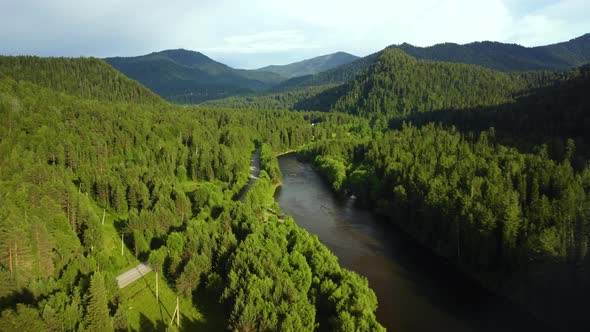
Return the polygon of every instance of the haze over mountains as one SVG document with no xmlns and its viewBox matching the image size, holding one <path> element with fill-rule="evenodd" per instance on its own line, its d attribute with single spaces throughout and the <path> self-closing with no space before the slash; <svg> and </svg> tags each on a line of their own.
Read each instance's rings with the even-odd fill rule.
<svg viewBox="0 0 590 332">
<path fill-rule="evenodd" d="M 331 54 L 325 55 L 285 65 L 270 65 L 256 70 L 263 71 L 273 72 L 287 78 L 291 78 L 300 76 L 311 75 L 334 68 L 335 67 L 351 62 L 359 58 L 359 57 L 343 52 L 339 52 Z"/>
</svg>

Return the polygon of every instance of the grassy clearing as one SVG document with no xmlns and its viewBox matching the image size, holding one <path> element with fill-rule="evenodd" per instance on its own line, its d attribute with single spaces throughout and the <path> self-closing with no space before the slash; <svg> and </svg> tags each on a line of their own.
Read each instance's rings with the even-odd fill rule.
<svg viewBox="0 0 590 332">
<path fill-rule="evenodd" d="M 124 298 L 126 300 L 128 325 L 130 331 L 163 331 L 167 329 L 169 325 L 176 306 L 176 298 L 177 296 L 164 279 L 160 275 L 159 284 L 159 301 L 156 300 L 155 289 L 155 273 L 148 273 L 147 275 L 121 290 Z M 222 317 L 216 309 L 201 303 L 193 304 L 191 300 L 180 297 L 180 330 L 187 331 L 225 331 L 225 326 Z"/>
<path fill-rule="evenodd" d="M 125 220 L 128 218 L 127 214 L 113 214 L 107 210 L 104 216 L 104 224 L 101 226 L 103 231 L 104 249 L 110 258 L 117 275 L 135 266 L 140 263 L 129 248 L 125 245 L 123 248 L 123 254 L 121 257 L 121 236 L 115 225 L 115 220 Z M 90 203 L 96 214 L 102 222 L 104 210 L 97 205 L 93 200 Z"/>
</svg>

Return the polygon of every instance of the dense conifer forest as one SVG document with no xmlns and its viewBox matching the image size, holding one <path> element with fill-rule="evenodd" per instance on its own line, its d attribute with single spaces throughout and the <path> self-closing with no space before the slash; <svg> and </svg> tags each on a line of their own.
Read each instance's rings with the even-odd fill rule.
<svg viewBox="0 0 590 332">
<path fill-rule="evenodd" d="M 152 319 L 128 310 L 137 304 L 125 289 L 119 289 L 115 276 L 145 261 L 161 276 L 162 297 L 181 297 L 184 329 L 223 329 L 239 331 L 384 331 L 376 318 L 377 299 L 366 278 L 341 267 L 336 257 L 315 237 L 297 225 L 297 220 L 283 213 L 273 196 L 283 177 L 276 155 L 295 150 L 300 159 L 313 164 L 338 195 L 354 195 L 362 206 L 367 207 L 489 289 L 516 302 L 547 323 L 571 329 L 588 326 L 590 283 L 590 202 L 588 65 L 559 72 L 538 71 L 504 72 L 469 64 L 416 59 L 398 48 L 391 48 L 318 74 L 294 78 L 275 86 L 273 91 L 221 99 L 194 106 L 173 105 L 96 58 L 0 57 L 0 202 L 0 327 L 10 330 L 115 330 L 164 329 L 169 322 L 150 323 Z M 241 199 L 250 178 L 250 161 L 260 151 L 260 176 Z M 173 101 L 192 103 L 205 99 L 175 94 Z M 176 55 L 177 63 L 195 60 Z M 226 75 L 236 72 L 221 66 Z"/>
<path fill-rule="evenodd" d="M 590 206 L 587 136 L 588 86 L 588 66 L 561 72 L 531 72 L 506 74 L 470 65 L 432 62 L 417 60 L 398 50 L 386 50 L 369 70 L 344 87 L 345 92 L 331 110 L 367 117 L 372 129 L 361 130 L 360 137 L 332 139 L 311 143 L 299 150 L 300 158 L 314 163 L 336 191 L 355 194 L 362 203 L 390 220 L 439 254 L 475 276 L 485 285 L 523 304 L 545 319 L 574 328 L 588 325 L 585 314 L 590 309 L 585 300 L 590 290 L 589 280 Z M 556 302 L 562 303 L 560 310 L 553 307 Z"/>
<path fill-rule="evenodd" d="M 233 330 L 382 329 L 375 319 L 376 298 L 364 278 L 339 266 L 337 260 L 317 239 L 298 227 L 290 217 L 284 217 L 273 200 L 274 188 L 281 179 L 274 153 L 298 148 L 309 140 L 348 134 L 358 120 L 346 115 L 279 111 L 237 111 L 201 108 L 185 108 L 155 101 L 153 94 L 117 73 L 99 60 L 70 59 L 3 58 L 4 77 L 0 80 L 0 157 L 1 178 L 0 203 L 0 326 L 9 330 L 125 330 L 136 323 L 134 317 L 128 317 L 126 299 L 118 288 L 114 276 L 141 261 L 148 260 L 175 292 L 185 298 L 208 298 L 207 306 L 217 308 L 226 327 Z M 262 145 L 262 173 L 242 203 L 234 200 L 248 180 L 250 156 L 257 145 Z M 18 80 L 8 76 L 12 69 Z"/>
</svg>

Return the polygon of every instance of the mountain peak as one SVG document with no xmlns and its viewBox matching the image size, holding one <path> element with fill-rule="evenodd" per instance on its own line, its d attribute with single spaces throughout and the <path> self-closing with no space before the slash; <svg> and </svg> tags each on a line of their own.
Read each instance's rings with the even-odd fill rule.
<svg viewBox="0 0 590 332">
<path fill-rule="evenodd" d="M 166 57 L 181 65 L 189 67 L 198 67 L 206 63 L 216 63 L 221 64 L 201 53 L 196 51 L 188 50 L 180 48 L 181 49 L 170 49 L 152 53 L 151 55 L 161 55 Z"/>
</svg>

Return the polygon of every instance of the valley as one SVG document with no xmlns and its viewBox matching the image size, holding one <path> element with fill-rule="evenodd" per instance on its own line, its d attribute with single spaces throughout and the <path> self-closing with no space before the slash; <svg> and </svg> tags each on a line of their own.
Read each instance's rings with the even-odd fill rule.
<svg viewBox="0 0 590 332">
<path fill-rule="evenodd" d="M 169 49 L 133 57 L 70 57 L 0 56 L 0 330 L 13 331 L 432 331 L 586 331 L 590 323 L 590 94 L 590 40 L 588 33 L 568 41 L 533 47 L 498 42 L 446 43 L 425 47 L 397 43 L 362 57 L 339 51 L 287 64 L 236 69 L 195 50 Z M 262 37 L 229 37 L 235 43 Z M 297 36 L 296 30 L 281 33 Z"/>
</svg>

